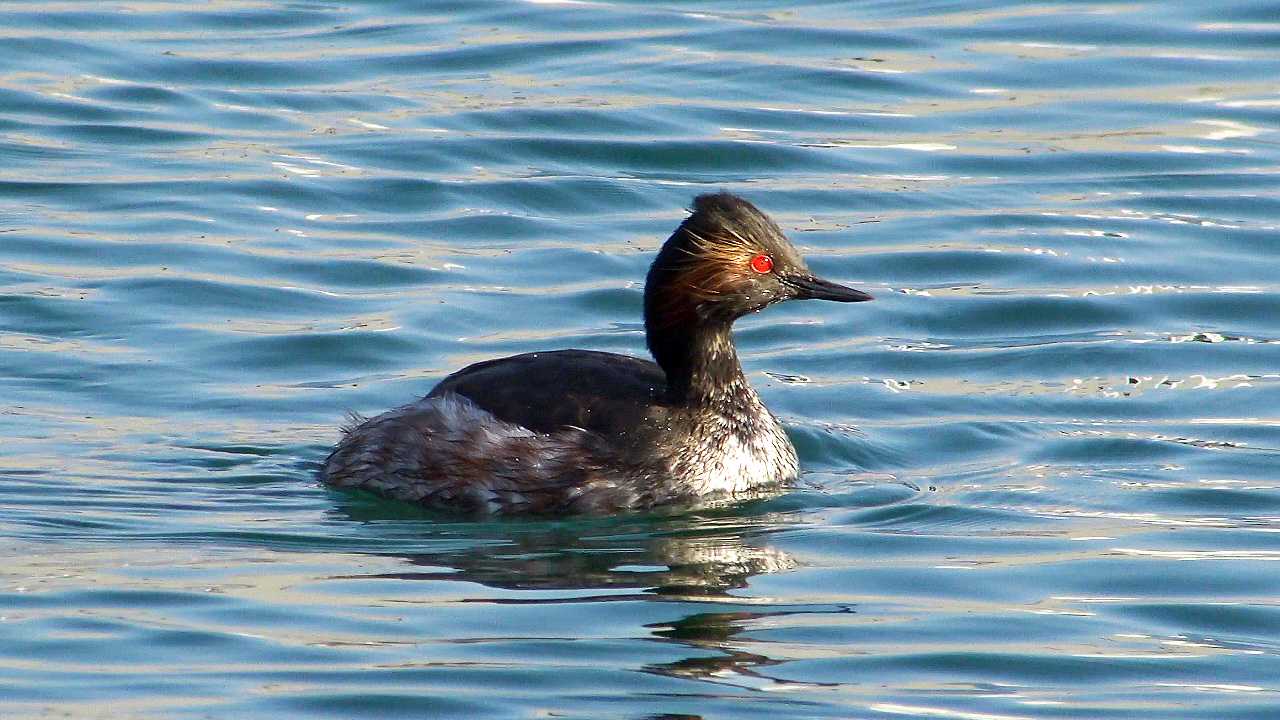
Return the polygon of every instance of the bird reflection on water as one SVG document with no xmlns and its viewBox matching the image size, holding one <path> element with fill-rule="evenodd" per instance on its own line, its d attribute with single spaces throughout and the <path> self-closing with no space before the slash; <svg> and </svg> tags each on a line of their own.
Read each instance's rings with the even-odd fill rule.
<svg viewBox="0 0 1280 720">
<path fill-rule="evenodd" d="M 458 602 L 524 606 L 644 601 L 670 603 L 675 612 L 670 619 L 643 625 L 655 639 L 696 650 L 673 662 L 654 663 L 635 668 L 644 672 L 746 688 L 776 687 L 795 683 L 765 675 L 760 669 L 785 662 L 756 652 L 758 644 L 737 640 L 764 618 L 804 613 L 850 613 L 851 606 L 806 604 L 802 610 L 776 606 L 766 598 L 733 593 L 748 587 L 753 577 L 789 571 L 800 566 L 794 557 L 765 543 L 769 533 L 789 524 L 774 516 L 732 516 L 701 513 L 667 517 L 630 517 L 619 520 L 598 519 L 552 522 L 433 523 L 432 542 L 448 543 L 448 548 L 403 556 L 410 566 L 399 572 L 350 576 L 344 579 L 386 579 L 450 583 L 456 589 L 471 583 L 504 590 L 567 592 L 521 596 L 459 598 Z M 387 510 L 388 503 L 355 499 L 344 508 L 356 519 L 374 519 Z"/>
</svg>

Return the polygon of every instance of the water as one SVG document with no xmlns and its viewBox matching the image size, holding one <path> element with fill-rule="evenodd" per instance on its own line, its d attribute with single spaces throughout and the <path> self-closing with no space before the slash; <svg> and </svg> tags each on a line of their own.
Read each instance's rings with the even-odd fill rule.
<svg viewBox="0 0 1280 720">
<path fill-rule="evenodd" d="M 7 717 L 984 718 L 1273 718 L 1280 714 L 1280 133 L 1280 18 L 1273 3 L 683 3 L 659 7 L 646 2 L 53 4 L 0 4 L 0 715 Z M 312 478 L 346 409 L 374 413 L 424 393 L 447 372 L 478 359 L 566 345 L 642 354 L 640 284 L 650 258 L 698 191 L 739 191 L 776 217 L 822 274 L 878 295 L 862 306 L 796 302 L 744 320 L 737 334 L 749 376 L 792 431 L 806 471 L 801 488 L 778 499 L 714 511 L 596 519 L 466 522 L 320 488 Z"/>
</svg>

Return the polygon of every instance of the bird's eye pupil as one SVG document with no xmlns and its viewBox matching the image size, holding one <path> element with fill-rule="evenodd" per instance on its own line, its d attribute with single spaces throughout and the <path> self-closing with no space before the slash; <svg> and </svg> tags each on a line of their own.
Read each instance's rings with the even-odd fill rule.
<svg viewBox="0 0 1280 720">
<path fill-rule="evenodd" d="M 766 254 L 758 254 L 751 259 L 750 263 L 753 270 L 759 273 L 764 274 L 769 272 L 774 268 L 774 263 L 771 257 Z"/>
</svg>

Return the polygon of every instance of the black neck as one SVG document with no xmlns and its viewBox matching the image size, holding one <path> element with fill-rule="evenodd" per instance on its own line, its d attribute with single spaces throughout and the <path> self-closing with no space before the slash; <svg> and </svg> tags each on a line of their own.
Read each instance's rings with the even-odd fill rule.
<svg viewBox="0 0 1280 720">
<path fill-rule="evenodd" d="M 736 351 L 729 323 L 698 324 L 682 327 L 660 326 L 650 323 L 646 327 L 647 342 L 656 360 L 666 374 L 668 398 L 673 403 L 692 406 L 712 406 L 739 403 L 749 391 Z"/>
</svg>

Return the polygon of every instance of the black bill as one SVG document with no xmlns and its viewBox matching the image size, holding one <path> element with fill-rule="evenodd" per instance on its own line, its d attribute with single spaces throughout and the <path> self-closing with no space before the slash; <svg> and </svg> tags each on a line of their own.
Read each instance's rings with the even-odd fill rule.
<svg viewBox="0 0 1280 720">
<path fill-rule="evenodd" d="M 811 276 L 784 278 L 783 282 L 795 290 L 797 299 L 816 299 L 843 302 L 861 302 L 873 300 L 873 296 L 867 293 L 835 283 Z"/>
</svg>

